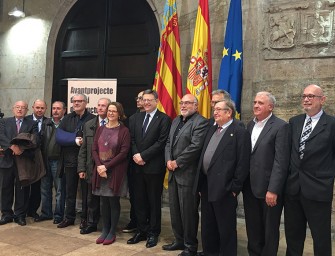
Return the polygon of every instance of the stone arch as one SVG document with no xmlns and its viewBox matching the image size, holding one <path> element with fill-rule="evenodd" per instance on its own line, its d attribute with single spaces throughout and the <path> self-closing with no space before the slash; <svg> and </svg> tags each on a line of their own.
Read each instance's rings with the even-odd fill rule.
<svg viewBox="0 0 335 256">
<path fill-rule="evenodd" d="M 65 18 L 70 10 L 73 6 L 78 0 L 65 0 L 61 5 L 58 10 L 52 23 L 50 30 L 47 44 L 46 57 L 45 77 L 44 92 L 44 96 L 49 106 L 51 105 L 52 93 L 53 80 L 54 62 L 54 55 L 57 37 L 61 26 Z M 156 5 L 153 0 L 147 0 L 147 1 L 151 8 L 156 18 L 160 30 L 161 28 L 161 20 L 158 14 L 157 10 Z"/>
</svg>

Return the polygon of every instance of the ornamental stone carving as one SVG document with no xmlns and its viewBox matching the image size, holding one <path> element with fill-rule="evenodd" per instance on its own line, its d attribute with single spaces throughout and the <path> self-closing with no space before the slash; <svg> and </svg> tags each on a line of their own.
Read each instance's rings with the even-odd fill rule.
<svg viewBox="0 0 335 256">
<path fill-rule="evenodd" d="M 325 57 L 335 56 L 334 35 L 334 9 L 335 5 L 334 0 L 315 1 L 296 3 L 285 3 L 269 4 L 265 10 L 264 14 L 266 20 L 263 32 L 263 54 L 265 59 L 279 59 L 302 58 Z"/>
</svg>

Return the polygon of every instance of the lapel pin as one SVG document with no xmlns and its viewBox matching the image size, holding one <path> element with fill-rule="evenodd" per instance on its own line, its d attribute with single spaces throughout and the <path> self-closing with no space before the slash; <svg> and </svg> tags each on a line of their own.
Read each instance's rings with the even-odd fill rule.
<svg viewBox="0 0 335 256">
<path fill-rule="evenodd" d="M 231 137 L 235 135 L 231 134 L 230 134 Z"/>
</svg>

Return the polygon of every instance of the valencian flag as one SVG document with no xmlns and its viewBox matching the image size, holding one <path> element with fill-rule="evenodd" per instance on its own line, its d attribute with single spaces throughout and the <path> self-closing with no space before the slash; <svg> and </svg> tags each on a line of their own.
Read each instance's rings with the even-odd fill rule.
<svg viewBox="0 0 335 256">
<path fill-rule="evenodd" d="M 176 0 L 166 0 L 162 22 L 161 35 L 161 40 L 156 69 L 155 78 L 153 89 L 157 91 L 159 98 L 158 109 L 166 114 L 173 119 L 178 115 L 178 103 L 182 97 L 181 61 L 180 56 L 180 38 L 179 33 Z"/>
<path fill-rule="evenodd" d="M 159 50 L 157 64 L 153 89 L 157 91 L 159 98 L 159 102 L 157 108 L 168 115 L 173 120 L 179 113 L 178 103 L 182 97 L 181 61 L 180 56 L 180 41 L 177 11 L 176 0 L 166 0 L 162 21 L 161 36 L 160 48 Z M 168 189 L 168 169 L 164 179 L 164 187 Z"/>
<path fill-rule="evenodd" d="M 186 91 L 196 96 L 199 102 L 199 113 L 208 119 L 210 116 L 210 95 L 212 91 L 212 64 L 210 32 L 209 13 L 208 4 L 208 0 L 199 0 L 199 3 L 195 28 L 192 52 L 188 73 L 187 82 L 187 86 Z"/>
<path fill-rule="evenodd" d="M 236 118 L 240 119 L 241 107 L 241 97 L 242 87 L 243 79 L 242 81 L 243 66 L 242 49 L 243 51 L 242 38 L 242 19 L 241 0 L 231 0 L 226 28 L 223 53 L 221 65 L 220 69 L 218 89 L 223 89 L 229 92 L 233 101 L 235 102 L 237 111 Z"/>
</svg>

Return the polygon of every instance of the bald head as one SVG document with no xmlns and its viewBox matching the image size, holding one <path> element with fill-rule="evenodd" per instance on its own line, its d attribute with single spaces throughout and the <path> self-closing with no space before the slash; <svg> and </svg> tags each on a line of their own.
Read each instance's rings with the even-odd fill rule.
<svg viewBox="0 0 335 256">
<path fill-rule="evenodd" d="M 46 103 L 45 101 L 41 99 L 38 99 L 34 101 L 32 108 L 34 116 L 38 119 L 43 118 L 45 114 L 47 107 Z"/>
<path fill-rule="evenodd" d="M 313 116 L 320 112 L 325 102 L 326 98 L 324 95 L 323 91 L 320 86 L 313 84 L 311 84 L 306 87 L 303 92 L 302 99 L 302 106 L 304 110 L 308 116 Z"/>
</svg>

